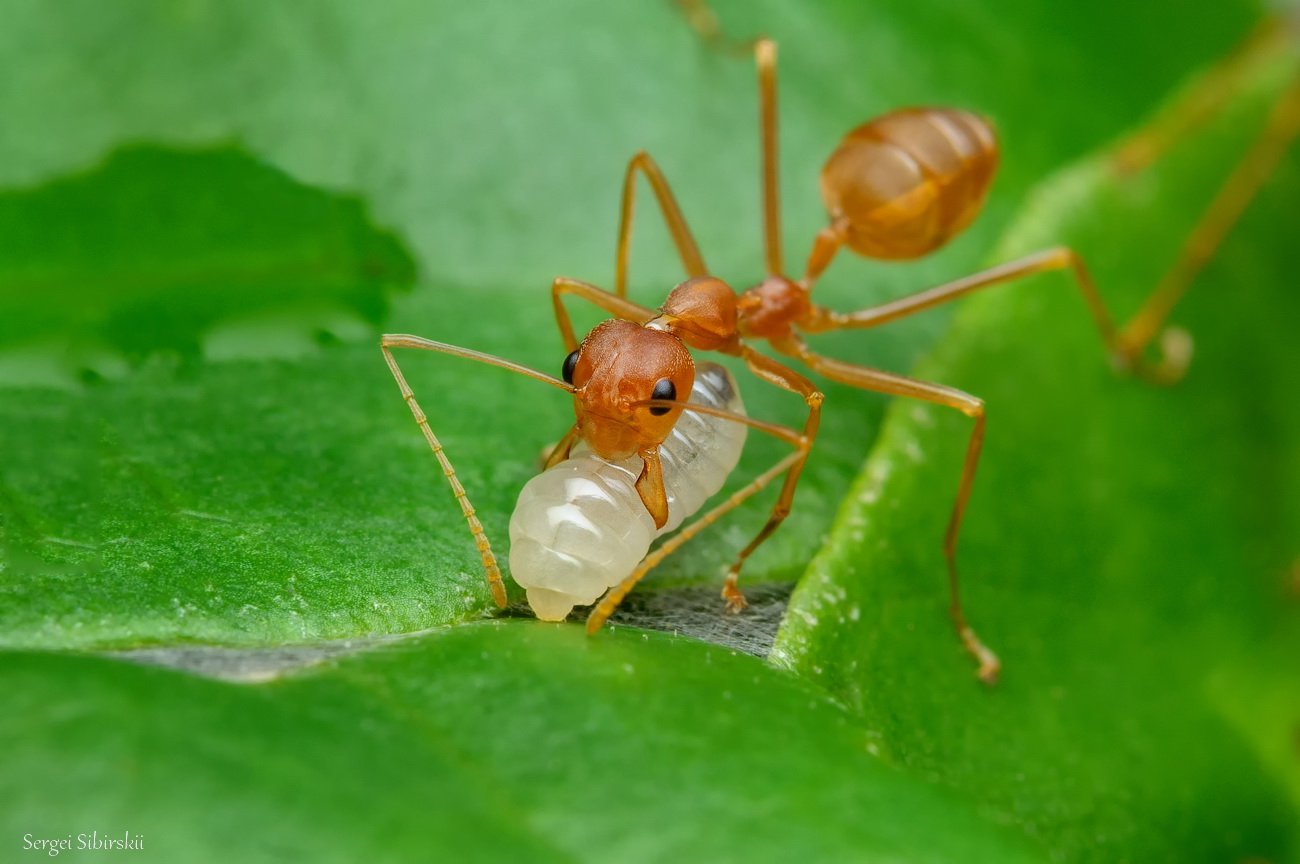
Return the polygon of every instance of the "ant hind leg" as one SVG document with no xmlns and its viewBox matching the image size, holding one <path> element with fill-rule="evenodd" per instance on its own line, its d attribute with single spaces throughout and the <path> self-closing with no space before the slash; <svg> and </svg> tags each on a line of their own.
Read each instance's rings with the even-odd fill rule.
<svg viewBox="0 0 1300 864">
<path fill-rule="evenodd" d="M 1185 242 L 1178 259 L 1121 333 L 1121 340 L 1132 352 L 1140 352 L 1160 331 L 1168 316 L 1185 294 L 1193 280 L 1211 260 L 1281 160 L 1300 131 L 1300 74 L 1298 74 L 1273 105 L 1265 125 L 1223 184 Z"/>
<path fill-rule="evenodd" d="M 738 585 L 739 574 L 747 558 L 776 531 L 790 512 L 796 488 L 820 423 L 820 412 L 824 397 L 811 381 L 780 363 L 746 346 L 742 346 L 742 356 L 750 370 L 762 380 L 802 397 L 809 410 L 801 438 L 805 445 L 802 456 L 791 467 L 785 477 L 781 491 L 765 525 L 751 541 L 739 553 L 727 573 L 722 591 L 728 612 L 738 613 L 748 605 Z"/>
<path fill-rule="evenodd" d="M 973 419 L 974 423 L 968 443 L 957 493 L 945 534 L 943 547 L 948 571 L 950 600 L 949 613 L 963 648 L 977 662 L 977 677 L 986 684 L 995 684 L 1002 668 L 996 654 L 983 643 L 967 620 L 961 603 L 956 555 L 961 524 L 972 489 L 985 435 L 985 410 L 983 400 L 957 389 L 851 364 L 818 355 L 800 341 L 778 346 L 779 350 L 796 355 L 812 369 L 832 380 L 865 390 L 916 399 L 954 409 Z"/>
<path fill-rule="evenodd" d="M 800 322 L 800 329 L 809 333 L 846 329 L 864 329 L 879 326 L 938 306 L 979 290 L 1041 273 L 1064 270 L 1069 273 L 1089 308 L 1097 331 L 1116 368 L 1132 372 L 1153 383 L 1175 384 L 1184 374 L 1191 357 L 1191 339 L 1182 329 L 1171 328 L 1163 333 L 1160 342 L 1162 353 L 1158 361 L 1152 364 L 1143 358 L 1143 351 L 1148 341 L 1135 342 L 1126 331 L 1117 328 L 1081 256 L 1069 247 L 1054 247 L 901 298 L 847 314 L 815 306 L 806 321 Z"/>
</svg>

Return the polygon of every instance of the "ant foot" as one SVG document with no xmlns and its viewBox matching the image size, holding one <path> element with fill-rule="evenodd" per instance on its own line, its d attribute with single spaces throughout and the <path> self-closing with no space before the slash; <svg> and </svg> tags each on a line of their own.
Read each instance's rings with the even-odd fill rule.
<svg viewBox="0 0 1300 864">
<path fill-rule="evenodd" d="M 966 649 L 978 663 L 977 676 L 985 685 L 993 686 L 997 683 L 1000 675 L 1001 665 L 998 656 L 984 645 L 969 627 L 963 627 L 959 634 Z"/>
<path fill-rule="evenodd" d="M 1141 346 L 1129 345 L 1121 347 L 1113 357 L 1113 366 L 1121 373 L 1135 375 L 1148 383 L 1161 386 L 1171 386 L 1180 382 L 1185 375 L 1194 353 L 1194 341 L 1191 335 L 1181 327 L 1171 326 L 1162 331 L 1159 338 L 1159 356 L 1157 362 L 1149 363 L 1141 357 L 1142 350 Z"/>
<path fill-rule="evenodd" d="M 1160 338 L 1160 361 L 1153 370 L 1157 383 L 1168 385 L 1176 384 L 1184 377 L 1189 366 L 1194 352 L 1194 342 L 1190 333 L 1181 327 L 1171 326 L 1162 331 Z"/>
<path fill-rule="evenodd" d="M 738 614 L 747 607 L 748 603 L 744 595 L 736 585 L 732 574 L 729 574 L 721 593 L 725 603 L 725 611 L 730 614 Z"/>
</svg>

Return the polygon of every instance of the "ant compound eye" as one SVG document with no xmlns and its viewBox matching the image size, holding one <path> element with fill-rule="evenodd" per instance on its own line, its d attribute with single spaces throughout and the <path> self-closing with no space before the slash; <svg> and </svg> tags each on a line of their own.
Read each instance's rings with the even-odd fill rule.
<svg viewBox="0 0 1300 864">
<path fill-rule="evenodd" d="M 677 396 L 675 387 L 672 381 L 666 377 L 657 381 L 652 392 L 652 398 L 659 400 L 675 400 Z M 649 409 L 651 414 L 661 416 L 668 413 L 671 409 L 665 406 L 653 406 Z"/>
<path fill-rule="evenodd" d="M 565 382 L 572 385 L 574 372 L 578 360 L 579 350 L 574 350 L 565 358 L 562 368 L 562 377 Z"/>
</svg>

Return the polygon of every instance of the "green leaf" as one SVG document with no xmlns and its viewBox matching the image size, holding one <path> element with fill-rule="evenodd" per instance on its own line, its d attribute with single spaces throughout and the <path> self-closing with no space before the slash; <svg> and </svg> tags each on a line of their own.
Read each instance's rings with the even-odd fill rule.
<svg viewBox="0 0 1300 864">
<path fill-rule="evenodd" d="M 370 227 L 359 201 L 304 187 L 231 147 L 179 151 L 139 146 L 116 151 L 94 171 L 28 190 L 0 194 L 0 231 L 9 253 L 0 261 L 0 347 L 52 340 L 85 363 L 88 348 L 99 347 L 136 360 L 164 350 L 193 358 L 203 337 L 210 339 L 209 354 L 231 357 L 230 336 L 209 332 L 222 319 L 266 317 L 268 310 L 304 323 L 316 316 L 347 315 L 376 326 L 386 313 L 385 289 L 411 283 L 415 265 L 393 236 Z"/>
<path fill-rule="evenodd" d="M 1300 691 L 1297 667 L 1300 609 L 1279 602 L 1300 548 L 1300 408 L 1294 399 L 1300 364 L 1290 323 L 1300 319 L 1293 269 L 1300 172 L 1295 158 L 1287 161 L 1173 316 L 1196 340 L 1196 358 L 1184 382 L 1164 390 L 1110 374 L 1080 297 L 1059 274 L 969 300 L 949 336 L 918 373 L 979 395 L 988 404 L 988 438 L 960 548 L 965 608 L 974 626 L 1004 658 L 1004 681 L 991 693 L 975 685 L 947 618 L 941 540 L 969 431 L 969 421 L 910 403 L 895 405 L 826 545 L 793 596 L 773 657 L 824 684 L 879 733 L 887 760 L 963 794 L 996 822 L 1017 826 L 1060 860 L 1272 860 L 1297 851 L 1300 775 L 1293 746 Z M 1294 61 L 1272 65 L 1215 123 L 1144 175 L 1119 176 L 1109 151 L 1062 172 L 1035 193 L 992 258 L 1000 262 L 1062 240 L 1082 250 L 1109 299 L 1127 310 L 1153 285 L 1256 130 Z"/>
<path fill-rule="evenodd" d="M 347 339 L 352 330 L 306 307 L 309 298 L 338 301 L 374 321 L 387 288 L 405 280 L 412 257 L 423 284 L 393 306 L 384 327 L 457 342 L 553 371 L 563 359 L 544 292 L 555 273 L 608 281 L 618 181 L 629 154 L 647 147 L 670 175 L 712 266 L 740 287 L 759 276 L 753 65 L 707 48 L 669 4 L 567 4 L 499 10 L 442 2 L 279 10 L 256 3 L 10 3 L 0 33 L 0 57 L 21 74 L 18 86 L 0 88 L 0 182 L 19 185 L 3 199 L 6 228 L 24 241 L 0 244 L 0 300 L 6 344 L 27 334 L 77 346 L 91 336 L 90 357 L 13 345 L 0 403 L 1 641 L 16 646 L 99 646 L 182 640 L 264 643 L 407 631 L 485 614 L 492 607 L 458 509 L 371 344 L 309 350 L 321 328 Z M 795 257 L 823 223 L 814 174 L 843 131 L 878 111 L 909 102 L 956 102 L 996 117 L 1007 143 L 1004 171 L 988 213 L 968 236 L 927 263 L 902 269 L 845 261 L 820 289 L 826 303 L 849 309 L 972 269 L 1029 186 L 1049 168 L 1117 134 L 1192 64 L 1219 53 L 1251 24 L 1252 4 L 1221 3 L 1191 21 L 1172 0 L 1136 8 L 1118 0 L 1047 13 L 1026 0 L 990 10 L 893 2 L 879 6 L 719 8 L 737 36 L 763 29 L 780 39 L 786 236 Z M 499 551 L 516 492 L 566 425 L 569 407 L 552 391 L 444 357 L 402 357 Z M 751 585 L 798 578 L 878 426 L 883 401 L 832 387 L 822 433 L 790 521 L 746 568 Z M 768 502 L 758 499 L 659 571 L 647 586 L 717 581 L 719 571 L 762 523 Z M 832 342 L 835 355 L 904 370 L 942 327 L 943 316 Z M 655 214 L 641 212 L 632 275 L 636 297 L 655 303 L 680 274 Z M 797 401 L 748 379 L 745 394 L 752 414 L 798 423 Z M 753 476 L 781 455 L 778 445 L 754 441 L 735 479 Z M 79 393 L 50 390 L 68 363 L 84 377 L 114 379 Z M 54 308 L 31 295 L 31 273 L 65 302 Z M 176 370 L 156 348 L 205 359 Z M 230 280 L 251 271 L 284 279 Z"/>
<path fill-rule="evenodd" d="M 0 684 L 11 697 L 0 723 L 7 761 L 0 783 L 5 843 L 88 833 L 143 835 L 142 861 L 407 861 L 411 860 L 722 861 L 854 860 L 873 861 L 1034 861 L 1020 841 L 868 754 L 872 742 L 847 713 L 810 687 L 752 657 L 686 640 L 622 630 L 592 642 L 577 627 L 516 623 L 463 627 L 380 646 L 293 676 L 254 686 L 214 681 L 107 660 L 9 652 L 0 658 Z"/>
<path fill-rule="evenodd" d="M 1293 164 L 1179 314 L 1199 338 L 1193 377 L 1167 393 L 1111 376 L 1075 297 L 1047 279 L 970 303 L 954 340 L 924 369 L 989 398 L 990 443 L 962 549 L 973 619 L 1008 662 L 1002 688 L 985 693 L 972 682 L 944 620 L 938 543 L 966 430 L 959 419 L 902 406 L 792 609 L 779 656 L 850 709 L 749 658 L 660 636 L 514 623 L 439 632 L 245 687 L 70 655 L 2 653 L 5 837 L 140 830 L 157 860 L 368 860 L 461 857 L 951 860 L 1217 860 L 1284 856 L 1295 841 L 1295 618 L 1272 602 L 1297 550 L 1296 355 L 1279 323 L 1297 318 L 1287 276 L 1297 183 Z M 0 118 L 0 313 L 0 641 L 7 646 L 74 648 L 203 642 L 272 645 L 414 630 L 479 616 L 492 609 L 456 506 L 359 321 L 459 342 L 553 371 L 562 358 L 544 291 L 556 272 L 607 282 L 617 186 L 627 156 L 645 147 L 667 168 L 713 267 L 740 287 L 759 275 L 752 66 L 704 47 L 669 4 L 550 4 L 512 9 L 450 2 L 282 7 L 246 2 L 73 3 L 8 2 L 0 14 Z M 780 40 L 785 224 L 792 259 L 822 224 L 814 173 L 843 130 L 899 103 L 955 103 L 996 117 L 1006 145 L 1003 174 L 980 224 L 940 256 L 903 269 L 842 260 L 818 292 L 827 305 L 852 309 L 972 270 L 1016 217 L 994 260 L 1067 239 L 1085 249 L 1110 297 L 1137 301 L 1161 271 L 1260 112 L 1233 114 L 1225 139 L 1124 184 L 1090 161 L 1023 202 L 1046 173 L 1130 129 L 1187 70 L 1225 52 L 1253 23 L 1256 5 L 1097 2 L 1050 9 L 1030 0 L 963 6 L 892 0 L 878 4 L 719 4 L 734 35 L 765 31 Z M 443 358 L 410 356 L 410 374 L 493 537 L 502 538 L 515 493 L 567 421 L 563 400 L 522 380 Z M 793 517 L 746 572 L 750 583 L 796 579 L 846 491 L 880 420 L 882 401 L 837 387 Z M 944 315 L 826 341 L 827 353 L 902 371 L 943 331 Z M 656 575 L 658 585 L 709 582 L 764 518 L 758 501 Z M 656 216 L 641 213 L 632 271 L 635 296 L 653 303 L 680 274 Z M 744 385 L 753 414 L 796 420 L 798 406 L 754 383 Z M 752 476 L 780 451 L 757 443 L 738 474 Z M 213 657 L 164 649 L 150 656 L 186 666 Z M 387 296 L 412 276 L 420 283 L 384 313 Z"/>
</svg>

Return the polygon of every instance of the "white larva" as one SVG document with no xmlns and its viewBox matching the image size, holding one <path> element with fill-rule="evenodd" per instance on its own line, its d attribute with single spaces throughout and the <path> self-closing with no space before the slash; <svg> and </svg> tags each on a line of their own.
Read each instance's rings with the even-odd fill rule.
<svg viewBox="0 0 1300 864">
<path fill-rule="evenodd" d="M 745 424 L 684 410 L 660 450 L 669 514 L 664 528 L 657 530 L 633 485 L 643 466 L 637 455 L 614 464 L 591 453 L 585 442 L 575 446 L 571 457 L 531 479 L 522 489 L 510 523 L 510 570 L 515 581 L 526 588 L 529 604 L 540 620 L 562 621 L 575 606 L 593 604 L 606 590 L 626 578 L 647 553 L 653 538 L 676 529 L 722 487 L 740 458 L 747 431 Z M 690 402 L 743 414 L 744 408 L 736 383 L 724 366 L 705 362 L 697 365 Z"/>
</svg>

